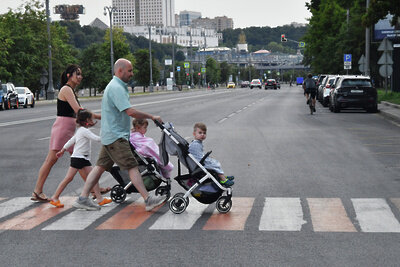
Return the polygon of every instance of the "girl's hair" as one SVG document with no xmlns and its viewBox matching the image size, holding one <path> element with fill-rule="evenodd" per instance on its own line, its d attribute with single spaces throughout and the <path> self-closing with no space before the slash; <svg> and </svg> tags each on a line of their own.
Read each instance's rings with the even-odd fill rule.
<svg viewBox="0 0 400 267">
<path fill-rule="evenodd" d="M 132 125 L 134 129 L 135 129 L 139 128 L 137 127 L 148 126 L 149 123 L 148 123 L 147 119 L 138 119 L 134 118 L 132 121 Z"/>
<path fill-rule="evenodd" d="M 193 128 L 195 132 L 197 128 L 205 132 L 207 132 L 207 128 L 205 124 L 200 122 L 196 123 L 195 122 L 194 128 Z"/>
<path fill-rule="evenodd" d="M 87 120 L 91 118 L 92 118 L 92 114 L 89 110 L 81 108 L 81 109 L 78 110 L 76 119 L 76 123 L 81 126 L 86 126 L 87 124 Z"/>
<path fill-rule="evenodd" d="M 68 81 L 69 77 L 71 77 L 75 71 L 76 72 L 79 68 L 80 70 L 80 66 L 79 66 L 75 64 L 72 64 L 68 66 L 66 70 L 62 73 L 61 78 L 61 86 L 64 86 Z"/>
</svg>

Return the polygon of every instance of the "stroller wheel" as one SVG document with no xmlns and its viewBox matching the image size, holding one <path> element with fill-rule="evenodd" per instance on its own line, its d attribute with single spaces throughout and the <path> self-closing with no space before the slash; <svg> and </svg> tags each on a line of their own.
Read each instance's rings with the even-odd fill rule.
<svg viewBox="0 0 400 267">
<path fill-rule="evenodd" d="M 121 203 L 125 201 L 127 195 L 125 189 L 120 185 L 115 185 L 112 189 L 110 193 L 111 200 L 117 203 Z"/>
<path fill-rule="evenodd" d="M 216 203 L 216 207 L 219 212 L 221 213 L 225 213 L 229 212 L 232 206 L 232 201 L 230 198 L 229 200 L 227 196 L 223 196 L 219 197 Z"/>
<path fill-rule="evenodd" d="M 161 186 L 157 188 L 155 192 L 156 195 L 166 195 L 167 197 L 167 201 L 170 197 L 170 191 L 167 186 Z"/>
<path fill-rule="evenodd" d="M 184 198 L 183 197 L 176 194 L 170 201 L 169 203 L 169 207 L 172 212 L 176 214 L 180 214 L 186 210 L 188 204 Z"/>
<path fill-rule="evenodd" d="M 179 196 L 183 198 L 184 194 L 185 193 L 183 193 L 179 192 L 181 193 L 177 193 L 173 196 L 176 197 L 174 196 Z M 186 201 L 188 207 L 189 203 L 189 198 L 184 198 L 185 202 Z"/>
</svg>

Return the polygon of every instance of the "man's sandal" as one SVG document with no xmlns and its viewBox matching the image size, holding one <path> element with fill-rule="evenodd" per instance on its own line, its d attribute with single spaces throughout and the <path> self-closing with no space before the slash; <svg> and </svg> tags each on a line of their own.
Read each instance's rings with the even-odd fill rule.
<svg viewBox="0 0 400 267">
<path fill-rule="evenodd" d="M 36 194 L 38 193 L 34 192 L 32 194 L 31 200 L 37 202 L 49 202 L 48 198 L 47 197 L 44 193 Z"/>
</svg>

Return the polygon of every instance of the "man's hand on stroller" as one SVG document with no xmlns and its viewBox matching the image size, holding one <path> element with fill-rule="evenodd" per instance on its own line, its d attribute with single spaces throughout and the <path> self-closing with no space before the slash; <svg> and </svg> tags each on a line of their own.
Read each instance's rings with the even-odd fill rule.
<svg viewBox="0 0 400 267">
<path fill-rule="evenodd" d="M 158 121 L 161 125 L 163 122 L 160 116 L 152 116 L 152 120 L 155 121 L 153 122 Z"/>
</svg>

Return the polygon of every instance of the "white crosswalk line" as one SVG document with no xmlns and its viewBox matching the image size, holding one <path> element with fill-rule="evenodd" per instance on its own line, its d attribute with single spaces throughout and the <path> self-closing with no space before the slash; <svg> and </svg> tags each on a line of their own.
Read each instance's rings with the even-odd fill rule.
<svg viewBox="0 0 400 267">
<path fill-rule="evenodd" d="M 30 197 L 16 197 L 0 204 L 0 218 L 2 218 L 20 210 L 21 210 L 35 203 L 30 200 Z"/>
<path fill-rule="evenodd" d="M 396 219 L 389 206 L 385 199 L 375 198 L 361 198 L 359 199 L 351 199 L 356 213 L 356 219 L 358 220 L 360 227 L 363 232 L 400 232 L 400 223 Z"/>
<path fill-rule="evenodd" d="M 265 198 L 265 202 L 259 226 L 259 230 L 264 231 L 300 231 L 304 223 L 307 223 L 303 219 L 303 215 L 301 203 L 299 198 Z"/>
<path fill-rule="evenodd" d="M 111 203 L 107 206 L 101 207 L 101 210 L 97 211 L 90 211 L 82 210 L 78 209 L 70 213 L 51 224 L 43 228 L 42 230 L 83 230 L 88 227 L 94 222 L 118 206 L 118 204 Z"/>
<path fill-rule="evenodd" d="M 186 210 L 181 214 L 175 214 L 170 211 L 167 212 L 158 219 L 149 229 L 152 230 L 189 230 L 194 224 L 202 215 L 204 211 L 208 206 L 199 202 L 190 196 L 189 200 L 189 204 Z"/>
</svg>

